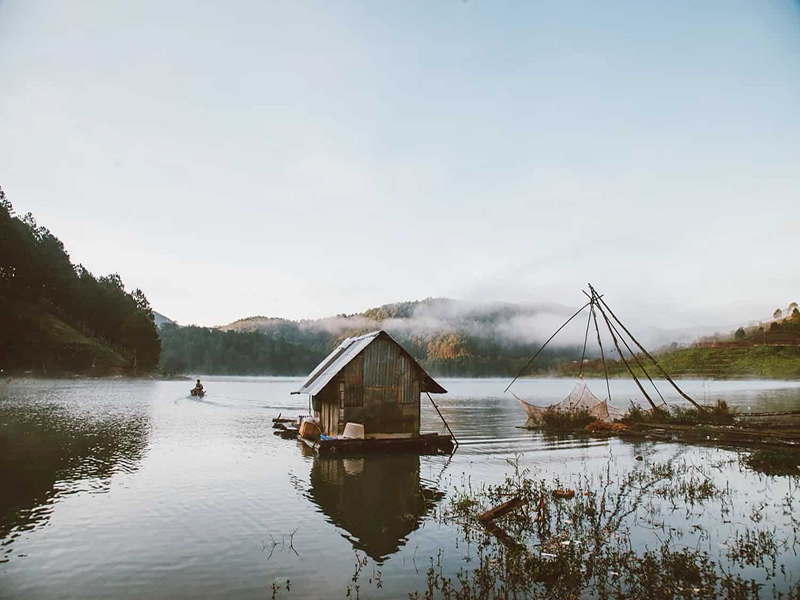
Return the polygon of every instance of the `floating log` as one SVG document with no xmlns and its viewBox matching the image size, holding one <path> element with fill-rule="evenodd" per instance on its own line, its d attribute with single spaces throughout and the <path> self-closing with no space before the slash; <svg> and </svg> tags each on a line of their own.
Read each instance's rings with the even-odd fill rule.
<svg viewBox="0 0 800 600">
<path fill-rule="evenodd" d="M 512 538 L 500 527 L 493 521 L 527 504 L 527 501 L 517 496 L 481 514 L 477 515 L 477 519 L 489 533 L 493 535 L 505 546 L 510 550 L 530 554 L 525 545 Z"/>
<path fill-rule="evenodd" d="M 478 515 L 477 519 L 481 521 L 490 521 L 503 516 L 525 505 L 528 502 L 517 496 L 485 512 Z"/>
</svg>

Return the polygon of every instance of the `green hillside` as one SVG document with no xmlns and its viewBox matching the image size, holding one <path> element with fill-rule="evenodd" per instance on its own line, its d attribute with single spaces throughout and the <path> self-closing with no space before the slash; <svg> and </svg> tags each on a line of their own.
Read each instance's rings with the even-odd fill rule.
<svg viewBox="0 0 800 600">
<path fill-rule="evenodd" d="M 60 319 L 34 305 L 5 300 L 0 302 L 0 310 L 6 315 L 14 315 L 2 319 L 3 326 L 0 332 L 0 363 L 6 371 L 17 372 L 29 369 L 42 374 L 57 374 L 67 372 L 103 375 L 125 373 L 132 368 L 131 362 L 111 347 L 81 333 Z"/>
<path fill-rule="evenodd" d="M 748 378 L 800 379 L 800 345 L 758 345 L 744 346 L 720 344 L 716 346 L 694 346 L 668 351 L 654 356 L 670 376 L 713 379 Z M 622 361 L 607 361 L 609 375 L 617 377 L 630 377 L 627 369 Z M 584 364 L 583 373 L 595 376 L 603 376 L 603 365 L 601 360 L 595 359 Z M 565 363 L 553 370 L 552 374 L 563 376 L 572 376 L 578 374 L 578 363 Z M 651 377 L 660 377 L 660 371 L 643 355 L 638 355 L 639 360 Z M 627 356 L 636 376 L 644 377 L 643 371 Z"/>
<path fill-rule="evenodd" d="M 0 188 L 0 371 L 5 373 L 26 372 L 51 375 L 64 373 L 103 374 L 148 372 L 157 367 L 161 346 L 149 302 L 141 290 L 127 291 L 118 273 L 97 277 L 81 265 L 73 264 L 61 241 L 47 228 L 39 225 L 30 213 L 19 218 Z"/>
</svg>

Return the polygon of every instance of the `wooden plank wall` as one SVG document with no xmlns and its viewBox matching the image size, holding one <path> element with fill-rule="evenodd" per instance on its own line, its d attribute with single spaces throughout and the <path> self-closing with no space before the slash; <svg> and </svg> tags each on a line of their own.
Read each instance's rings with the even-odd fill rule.
<svg viewBox="0 0 800 600">
<path fill-rule="evenodd" d="M 392 340 L 379 338 L 374 341 L 358 356 L 351 361 L 325 388 L 319 395 L 323 402 L 335 403 L 338 413 L 337 431 L 332 431 L 334 424 L 331 413 L 326 410 L 324 424 L 330 428 L 325 433 L 332 435 L 341 434 L 347 421 L 364 425 L 367 436 L 379 434 L 396 434 L 413 435 L 419 433 L 420 404 L 420 374 L 414 364 Z"/>
</svg>

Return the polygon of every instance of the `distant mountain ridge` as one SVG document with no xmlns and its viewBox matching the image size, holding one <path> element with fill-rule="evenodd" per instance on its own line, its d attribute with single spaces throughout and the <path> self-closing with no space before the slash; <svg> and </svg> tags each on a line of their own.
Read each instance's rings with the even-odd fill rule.
<svg viewBox="0 0 800 600">
<path fill-rule="evenodd" d="M 571 309 L 555 303 L 519 304 L 503 302 L 486 302 L 482 303 L 461 301 L 448 298 L 427 298 L 423 300 L 406 301 L 386 304 L 357 313 L 343 314 L 315 319 L 293 320 L 279 317 L 257 316 L 246 317 L 215 328 L 224 331 L 263 331 L 293 323 L 305 328 L 318 328 L 330 331 L 359 331 L 365 327 L 387 324 L 388 328 L 403 329 L 402 323 L 411 321 L 424 319 L 427 330 L 436 332 L 451 331 L 464 326 L 487 325 L 517 318 L 532 317 L 543 314 L 570 315 Z M 420 326 L 415 326 L 415 330 L 420 330 Z"/>
<path fill-rule="evenodd" d="M 303 360 L 292 362 L 292 368 L 306 374 L 317 363 L 306 364 L 312 359 L 320 361 L 344 338 L 379 329 L 386 330 L 432 373 L 440 375 L 467 376 L 513 375 L 520 370 L 540 345 L 573 311 L 565 307 L 552 303 L 521 305 L 501 302 L 479 303 L 461 301 L 445 298 L 429 298 L 421 300 L 387 304 L 358 313 L 338 315 L 319 319 L 294 321 L 277 317 L 259 316 L 249 317 L 212 329 L 220 334 L 260 334 L 264 339 L 262 345 L 279 343 L 290 356 L 303 355 Z M 189 331 L 179 333 L 175 327 L 162 327 L 166 370 L 184 370 L 198 361 L 185 362 L 173 344 L 181 336 L 181 343 L 193 345 L 201 333 Z M 213 341 L 206 336 L 204 353 L 192 351 L 203 364 L 193 367 L 195 371 L 212 369 L 221 361 L 227 365 L 224 372 L 234 373 L 238 366 L 222 349 L 234 341 L 214 343 L 220 353 L 217 360 L 210 358 L 208 347 Z M 579 351 L 575 344 L 563 343 L 546 350 L 536 362 L 543 367 L 574 358 Z M 263 373 L 288 374 L 274 369 L 274 365 L 264 365 Z"/>
<path fill-rule="evenodd" d="M 251 316 L 216 328 L 180 327 L 173 323 L 160 326 L 164 351 L 162 365 L 166 370 L 204 373 L 305 375 L 344 338 L 382 329 L 390 333 L 432 374 L 448 376 L 512 376 L 517 374 L 550 335 L 574 313 L 575 309 L 550 302 L 519 304 L 504 302 L 472 302 L 443 298 L 427 299 L 386 304 L 360 312 L 315 319 L 293 320 L 269 316 Z M 582 315 L 560 334 L 536 360 L 531 372 L 548 372 L 558 365 L 577 364 L 583 346 L 586 317 Z M 724 328 L 715 326 L 662 329 L 649 324 L 629 323 L 637 338 L 653 352 L 691 345 Z M 585 356 L 592 359 L 600 356 L 593 334 Z"/>
<path fill-rule="evenodd" d="M 155 326 L 160 328 L 162 325 L 167 324 L 177 325 L 177 323 L 171 319 L 167 317 L 156 311 L 153 311 L 154 321 Z"/>
<path fill-rule="evenodd" d="M 322 329 L 345 337 L 380 328 L 403 337 L 408 332 L 410 337 L 428 337 L 435 334 L 457 333 L 517 342 L 544 341 L 577 309 L 552 302 L 527 303 L 493 302 L 470 302 L 445 298 L 428 298 L 423 300 L 390 303 L 360 312 L 313 319 L 292 320 L 278 317 L 254 316 L 244 318 L 216 328 L 223 331 L 260 331 L 266 333 L 295 325 L 303 329 Z M 711 325 L 675 328 L 664 328 L 646 324 L 634 327 L 638 338 L 653 350 L 673 342 L 684 345 L 727 330 L 725 326 Z M 569 339 L 563 339 L 567 331 L 554 340 L 555 345 L 583 343 L 583 331 Z"/>
</svg>

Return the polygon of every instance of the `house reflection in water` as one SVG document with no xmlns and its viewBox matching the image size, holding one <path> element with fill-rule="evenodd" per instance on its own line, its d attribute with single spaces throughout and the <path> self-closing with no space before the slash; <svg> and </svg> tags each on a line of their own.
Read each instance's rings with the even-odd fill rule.
<svg viewBox="0 0 800 600">
<path fill-rule="evenodd" d="M 444 495 L 428 482 L 423 482 L 420 476 L 420 457 L 414 454 L 390 454 L 386 455 L 367 455 L 341 458 L 315 457 L 310 476 L 311 487 L 308 496 L 334 524 L 347 532 L 344 536 L 355 548 L 364 552 L 375 561 L 381 562 L 399 550 L 405 543 L 409 534 L 418 529 L 424 518 Z"/>
</svg>

